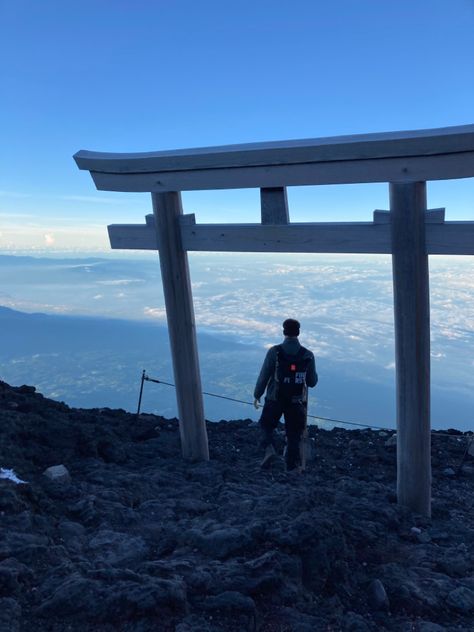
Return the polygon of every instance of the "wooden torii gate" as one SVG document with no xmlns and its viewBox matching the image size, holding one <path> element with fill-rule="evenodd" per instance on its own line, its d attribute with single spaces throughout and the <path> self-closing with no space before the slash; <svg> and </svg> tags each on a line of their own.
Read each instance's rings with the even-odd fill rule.
<svg viewBox="0 0 474 632">
<path fill-rule="evenodd" d="M 261 143 L 146 153 L 118 154 L 79 151 L 74 157 L 79 168 L 89 170 L 98 190 L 152 193 L 153 212 L 143 225 L 112 225 L 108 227 L 112 248 L 159 250 L 161 268 L 177 395 L 183 458 L 206 461 L 209 457 L 204 413 L 187 251 L 280 252 L 317 253 L 368 253 L 392 255 L 394 292 L 397 410 L 397 482 L 398 502 L 421 514 L 431 515 L 430 415 L 430 326 L 428 254 L 474 255 L 474 222 L 444 222 L 444 209 L 427 210 L 425 181 L 474 177 L 474 125 L 458 127 L 280 142 Z M 293 223 L 289 221 L 286 186 L 364 183 L 389 182 L 390 211 L 374 211 L 373 222 L 335 223 Z M 194 215 L 183 215 L 180 191 L 231 188 L 259 188 L 261 193 L 261 224 L 196 224 Z"/>
</svg>

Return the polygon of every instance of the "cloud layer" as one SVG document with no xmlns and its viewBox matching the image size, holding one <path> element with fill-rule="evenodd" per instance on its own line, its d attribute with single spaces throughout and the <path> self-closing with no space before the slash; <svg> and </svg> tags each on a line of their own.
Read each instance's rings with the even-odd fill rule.
<svg viewBox="0 0 474 632">
<path fill-rule="evenodd" d="M 315 351 L 321 375 L 332 373 L 343 380 L 357 376 L 389 393 L 387 407 L 393 414 L 394 394 L 394 334 L 391 262 L 389 257 L 298 255 L 258 255 L 199 254 L 189 256 L 197 327 L 199 332 L 230 338 L 261 350 L 262 358 L 267 347 L 281 340 L 281 322 L 288 317 L 296 317 L 302 323 L 301 342 Z M 158 260 L 154 259 L 57 260 L 4 257 L 0 269 L 1 304 L 25 311 L 114 317 L 167 324 Z M 432 258 L 430 262 L 431 274 L 431 302 L 432 382 L 435 401 L 438 393 L 462 394 L 466 402 L 474 403 L 473 356 L 474 328 L 474 262 L 468 258 Z M 334 403 L 324 400 L 324 378 L 318 393 L 320 407 L 330 413 Z M 220 373 L 219 384 L 235 394 L 228 380 Z M 252 374 L 245 388 L 247 395 L 251 390 Z M 226 363 L 227 374 L 232 374 L 232 365 Z M 255 364 L 261 362 L 257 353 Z M 241 355 L 235 362 L 243 362 Z"/>
</svg>

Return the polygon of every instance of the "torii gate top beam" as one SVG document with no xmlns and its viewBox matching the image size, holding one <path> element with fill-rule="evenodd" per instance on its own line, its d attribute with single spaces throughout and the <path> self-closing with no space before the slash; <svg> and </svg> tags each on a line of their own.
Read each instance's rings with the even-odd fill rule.
<svg viewBox="0 0 474 632">
<path fill-rule="evenodd" d="M 232 145 L 216 147 L 141 153 L 105 153 L 80 150 L 74 157 L 79 168 L 90 172 L 98 190 L 138 192 L 158 192 L 214 189 L 278 187 L 307 185 L 382 182 L 409 182 L 474 177 L 474 125 L 467 125 L 435 129 L 332 137 L 316 139 Z"/>
</svg>

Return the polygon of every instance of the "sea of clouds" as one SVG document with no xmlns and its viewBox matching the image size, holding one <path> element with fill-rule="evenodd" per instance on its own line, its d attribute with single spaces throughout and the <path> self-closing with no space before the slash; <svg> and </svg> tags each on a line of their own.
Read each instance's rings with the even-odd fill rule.
<svg viewBox="0 0 474 632">
<path fill-rule="evenodd" d="M 320 416 L 391 427 L 395 426 L 395 375 L 392 279 L 390 256 L 364 256 L 196 253 L 189 256 L 201 361 L 203 386 L 206 390 L 249 401 L 266 348 L 281 341 L 281 321 L 293 316 L 302 322 L 301 342 L 315 352 L 321 382 L 311 395 L 310 412 Z M 120 319 L 130 326 L 151 326 L 147 336 L 161 345 L 151 353 L 147 343 L 110 343 L 110 354 L 104 347 L 101 360 L 93 354 L 95 342 L 91 333 L 89 356 L 84 345 L 76 351 L 81 371 L 80 379 L 64 381 L 66 359 L 61 357 L 61 348 L 54 349 L 54 362 L 37 353 L 31 340 L 31 359 L 26 351 L 21 357 L 2 357 L 2 375 L 7 381 L 34 383 L 39 375 L 43 392 L 76 405 L 119 406 L 132 410 L 136 404 L 136 384 L 141 366 L 151 372 L 161 372 L 161 378 L 172 382 L 172 370 L 166 338 L 166 320 L 158 256 L 131 255 L 127 257 L 59 258 L 0 256 L 0 304 L 20 312 L 95 319 Z M 473 402 L 474 263 L 467 257 L 430 257 L 432 368 L 432 417 L 434 427 L 474 428 L 471 414 Z M 259 417 L 252 407 L 205 398 L 207 418 Z M 146 406 L 150 411 L 176 415 L 173 393 L 152 392 L 147 384 Z"/>
</svg>

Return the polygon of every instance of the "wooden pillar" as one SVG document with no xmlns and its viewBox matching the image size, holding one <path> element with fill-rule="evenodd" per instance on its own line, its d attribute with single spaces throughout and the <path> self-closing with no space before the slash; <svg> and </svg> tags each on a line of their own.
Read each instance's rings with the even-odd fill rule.
<svg viewBox="0 0 474 632">
<path fill-rule="evenodd" d="M 431 512 L 431 456 L 430 413 L 430 337 L 428 257 L 426 253 L 425 236 L 426 182 L 410 183 L 390 183 L 390 196 L 395 323 L 397 414 L 397 485 L 398 503 L 417 513 L 429 516 Z"/>
<path fill-rule="evenodd" d="M 289 224 L 289 218 L 287 192 L 285 187 L 273 187 L 271 188 L 263 188 L 260 190 L 261 204 L 261 224 Z"/>
<path fill-rule="evenodd" d="M 159 246 L 159 254 L 173 364 L 179 415 L 179 424 L 183 458 L 193 460 L 209 460 L 207 432 L 205 423 L 193 304 L 187 253 L 183 250 L 179 225 L 179 217 L 183 214 L 180 192 L 168 192 L 166 193 L 152 193 L 153 208 Z"/>
</svg>

